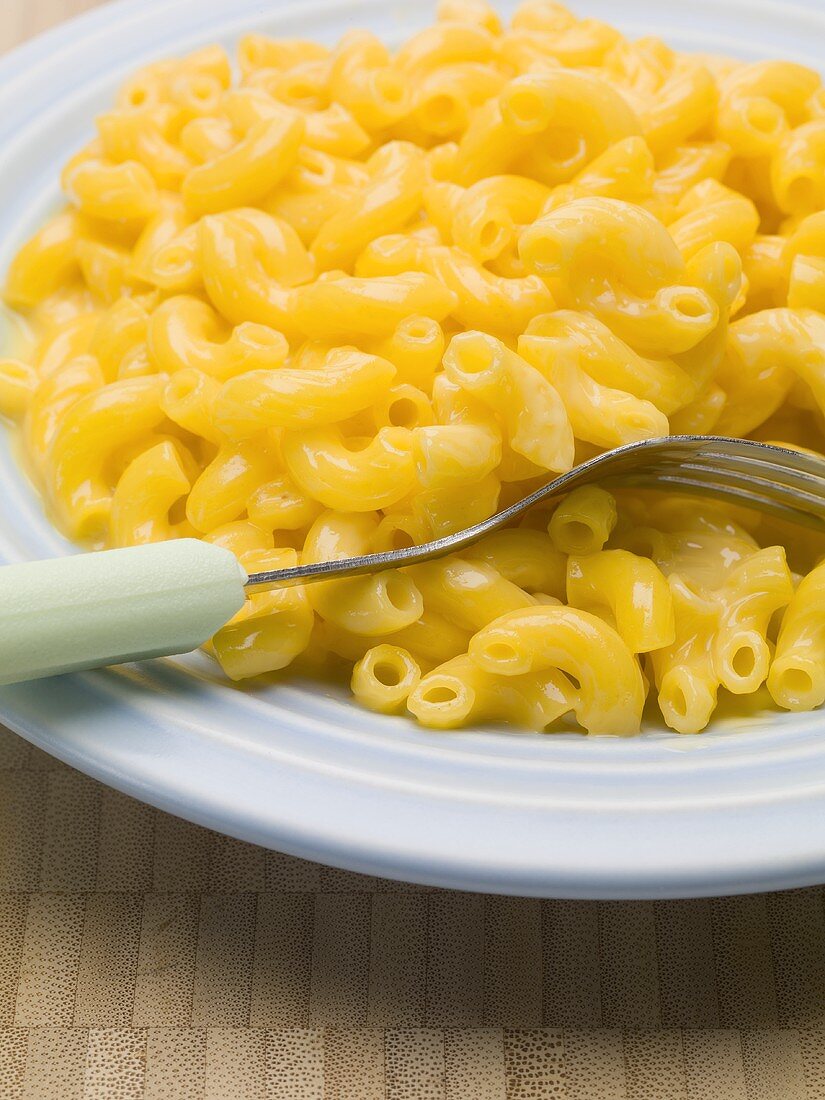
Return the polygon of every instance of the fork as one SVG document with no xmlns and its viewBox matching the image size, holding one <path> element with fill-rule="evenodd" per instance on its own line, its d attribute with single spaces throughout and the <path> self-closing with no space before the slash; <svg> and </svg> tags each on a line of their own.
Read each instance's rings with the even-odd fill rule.
<svg viewBox="0 0 825 1100">
<path fill-rule="evenodd" d="M 194 538 L 66 557 L 40 562 L 23 562 L 0 568 L 0 684 L 10 684 L 57 674 L 188 652 L 201 646 L 245 605 L 246 592 L 364 575 L 417 564 L 460 551 L 514 521 L 535 506 L 562 497 L 574 489 L 592 483 L 656 489 L 717 498 L 797 524 L 825 530 L 825 459 L 774 445 L 722 437 L 682 435 L 628 444 L 590 459 L 488 519 L 460 531 L 417 546 L 247 575 L 229 551 Z"/>
</svg>

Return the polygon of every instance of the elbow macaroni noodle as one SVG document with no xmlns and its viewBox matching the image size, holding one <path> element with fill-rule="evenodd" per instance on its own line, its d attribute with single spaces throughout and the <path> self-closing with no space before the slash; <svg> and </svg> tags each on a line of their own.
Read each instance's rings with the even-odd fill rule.
<svg viewBox="0 0 825 1100">
<path fill-rule="evenodd" d="M 5 279 L 5 301 L 25 318 L 20 342 L 0 364 L 0 415 L 16 423 L 26 461 L 55 521 L 72 538 L 101 548 L 196 536 L 229 548 L 249 572 L 408 546 L 469 526 L 603 449 L 678 432 L 729 433 L 825 453 L 825 90 L 818 74 L 800 65 L 678 55 L 654 37 L 632 42 L 598 21 L 578 18 L 551 0 L 526 0 L 506 27 L 484 0 L 440 0 L 437 22 L 393 51 L 365 31 L 351 31 L 335 47 L 250 34 L 239 43 L 239 78 L 218 46 L 149 66 L 130 80 L 61 177 L 67 204 L 21 248 Z M 825 702 L 825 571 L 816 538 L 716 504 L 650 492 L 589 487 L 450 558 L 381 574 L 255 594 L 207 648 L 234 681 L 298 668 L 318 676 L 344 663 L 360 704 L 444 731 L 479 721 L 504 721 L 538 731 L 574 721 L 591 734 L 637 733 L 647 699 L 680 734 L 704 729 L 722 693 L 768 697 L 787 710 L 811 709 Z"/>
</svg>

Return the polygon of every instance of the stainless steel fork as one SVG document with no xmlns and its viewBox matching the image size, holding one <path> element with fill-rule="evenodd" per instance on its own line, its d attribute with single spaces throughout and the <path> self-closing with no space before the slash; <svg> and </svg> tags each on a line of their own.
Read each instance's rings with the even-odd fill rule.
<svg viewBox="0 0 825 1100">
<path fill-rule="evenodd" d="M 247 579 L 247 588 L 289 585 L 370 573 L 417 564 L 463 550 L 489 534 L 511 524 L 535 506 L 552 501 L 583 485 L 596 484 L 658 489 L 725 500 L 800 525 L 825 530 L 825 459 L 779 446 L 725 437 L 682 435 L 628 444 L 588 460 L 502 511 L 469 528 L 417 546 L 334 561 L 253 574 Z"/>
<path fill-rule="evenodd" d="M 774 445 L 719 437 L 678 436 L 620 446 L 586 462 L 485 521 L 450 535 L 414 547 L 246 575 L 230 552 L 198 540 L 183 540 L 91 554 L 79 554 L 44 562 L 25 562 L 0 568 L 0 684 L 129 661 L 188 652 L 200 646 L 242 609 L 248 592 L 375 573 L 417 564 L 465 549 L 492 532 L 507 526 L 531 509 L 587 484 L 622 485 L 714 497 L 795 523 L 825 530 L 825 459 Z"/>
</svg>

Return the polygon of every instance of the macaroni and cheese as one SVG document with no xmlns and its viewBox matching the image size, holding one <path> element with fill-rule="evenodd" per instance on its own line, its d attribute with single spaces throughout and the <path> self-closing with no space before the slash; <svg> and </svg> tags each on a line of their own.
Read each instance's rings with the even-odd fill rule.
<svg viewBox="0 0 825 1100">
<path fill-rule="evenodd" d="M 655 37 L 631 40 L 598 20 L 576 17 L 553 0 L 525 0 L 506 27 L 485 0 L 440 0 L 437 22 L 393 51 L 366 31 L 352 31 L 334 46 L 250 34 L 240 42 L 236 66 L 218 46 L 148 66 L 126 83 L 90 141 L 63 170 L 64 207 L 21 248 L 6 277 L 5 298 L 35 336 L 16 358 L 0 359 L 0 414 L 16 423 L 29 469 L 60 529 L 86 545 L 119 547 L 195 535 L 230 549 L 249 572 L 413 545 L 467 527 L 605 448 L 682 432 L 734 434 L 825 453 L 825 91 L 818 73 L 787 61 L 751 63 L 675 52 Z M 825 702 L 825 575 L 816 538 L 719 504 L 650 492 L 583 488 L 455 556 L 403 570 L 252 594 L 243 610 L 207 647 L 233 681 L 293 670 L 322 677 L 344 666 L 360 704 L 443 730 L 490 719 L 542 731 L 572 722 L 592 734 L 634 735 L 649 705 L 679 734 L 701 731 L 725 691 L 801 711 Z"/>
</svg>

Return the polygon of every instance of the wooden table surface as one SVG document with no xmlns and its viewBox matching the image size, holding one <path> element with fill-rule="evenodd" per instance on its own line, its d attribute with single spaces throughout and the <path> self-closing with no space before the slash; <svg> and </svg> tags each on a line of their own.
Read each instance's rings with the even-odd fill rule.
<svg viewBox="0 0 825 1100">
<path fill-rule="evenodd" d="M 488 897 L 408 887 L 305 863 L 214 834 L 137 803 L 67 768 L 0 728 L 0 1097 L 30 1100 L 588 1100 L 825 1100 L 825 918 L 822 889 L 708 901 L 599 904 Z M 98 0 L 0 0 L 0 50 L 95 4 Z"/>
<path fill-rule="evenodd" d="M 0 0 L 0 53 L 55 24 L 100 4 L 101 0 Z"/>
</svg>

